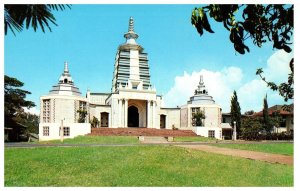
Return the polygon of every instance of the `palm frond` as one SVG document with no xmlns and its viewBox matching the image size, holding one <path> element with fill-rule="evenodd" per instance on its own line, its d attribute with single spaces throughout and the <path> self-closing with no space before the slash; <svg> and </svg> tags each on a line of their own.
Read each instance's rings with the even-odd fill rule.
<svg viewBox="0 0 300 191">
<path fill-rule="evenodd" d="M 4 19 L 5 34 L 7 34 L 8 27 L 15 35 L 15 31 L 16 31 L 20 32 L 23 28 L 23 23 L 25 23 L 26 30 L 27 28 L 28 30 L 31 26 L 35 31 L 40 27 L 43 32 L 44 32 L 47 27 L 51 33 L 51 30 L 50 23 L 55 24 L 53 25 L 57 26 L 55 17 L 54 16 L 51 12 L 53 10 L 62 10 L 62 11 L 66 9 L 66 7 L 71 8 L 71 5 L 55 4 L 49 4 L 45 5 L 41 4 L 24 4 L 20 5 L 16 4 L 11 5 L 9 4 L 5 4 L 5 21 Z"/>
<path fill-rule="evenodd" d="M 67 4 L 47 4 L 47 5 L 50 9 L 58 11 L 61 10 L 62 11 L 66 9 L 66 7 L 70 9 L 71 9 L 71 5 Z"/>
<path fill-rule="evenodd" d="M 7 34 L 8 28 L 11 30 L 14 35 L 16 35 L 15 33 L 15 29 L 18 32 L 22 31 L 23 26 L 21 25 L 11 17 L 6 8 L 5 7 L 4 16 L 4 23 L 5 35 Z"/>
</svg>

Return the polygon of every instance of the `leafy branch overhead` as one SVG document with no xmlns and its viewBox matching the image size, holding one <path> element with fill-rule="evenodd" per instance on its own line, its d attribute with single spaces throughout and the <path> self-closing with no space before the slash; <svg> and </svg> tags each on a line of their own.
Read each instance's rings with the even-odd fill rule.
<svg viewBox="0 0 300 191">
<path fill-rule="evenodd" d="M 284 100 L 287 101 L 294 98 L 294 88 L 293 83 L 294 85 L 294 60 L 293 58 L 290 62 L 290 66 L 291 72 L 288 76 L 288 81 L 286 82 L 280 83 L 282 84 L 278 85 L 273 82 L 268 82 L 264 76 L 262 76 L 263 71 L 262 68 L 257 69 L 256 75 L 259 75 L 260 77 L 267 85 L 269 87 L 274 91 L 278 91 L 280 96 L 284 97 Z"/>
<path fill-rule="evenodd" d="M 225 28 L 230 32 L 229 37 L 230 40 L 234 45 L 235 50 L 241 54 L 245 54 L 245 49 L 248 53 L 250 51 L 249 47 L 244 43 L 248 38 L 252 39 L 254 44 L 259 47 L 268 41 L 273 42 L 273 48 L 282 49 L 289 53 L 292 51 L 291 47 L 291 38 L 293 34 L 293 14 L 294 12 L 293 5 L 218 5 L 212 4 L 200 8 L 196 8 L 192 11 L 191 22 L 196 28 L 201 37 L 205 30 L 211 33 L 214 33 L 207 18 L 207 14 L 217 22 L 222 22 Z M 242 9 L 242 13 L 238 12 Z"/>
<path fill-rule="evenodd" d="M 20 32 L 23 30 L 25 24 L 26 29 L 30 29 L 28 28 L 31 27 L 36 31 L 39 26 L 43 32 L 45 32 L 45 28 L 48 28 L 51 33 L 52 30 L 49 24 L 55 24 L 53 25 L 57 26 L 56 20 L 53 14 L 52 13 L 53 9 L 55 11 L 61 10 L 62 11 L 66 9 L 66 7 L 71 8 L 71 5 L 66 5 L 58 4 L 60 5 L 53 4 L 49 4 L 45 5 L 41 4 L 5 4 L 4 7 L 4 26 L 5 34 L 7 34 L 9 28 L 11 30 L 14 35 L 15 35 L 15 31 Z"/>
<path fill-rule="evenodd" d="M 192 10 L 191 21 L 192 25 L 196 28 L 201 37 L 205 32 L 214 33 L 210 25 L 207 15 L 214 20 L 223 24 L 224 28 L 229 31 L 229 38 L 235 49 L 238 53 L 243 54 L 250 51 L 249 47 L 246 44 L 247 39 L 251 39 L 254 45 L 260 47 L 265 43 L 269 42 L 273 43 L 273 49 L 283 50 L 288 53 L 292 52 L 294 21 L 293 17 L 294 15 L 294 5 L 288 5 L 273 4 L 267 5 L 253 5 L 255 4 L 247 5 L 222 5 L 211 4 Z M 289 64 L 291 71 L 286 82 L 277 85 L 273 82 L 266 81 L 266 77 L 262 76 L 263 71 L 260 67 L 256 73 L 272 90 L 277 91 L 284 99 L 286 101 L 294 98 L 294 82 L 293 78 L 294 74 L 294 62 L 292 58 Z"/>
</svg>

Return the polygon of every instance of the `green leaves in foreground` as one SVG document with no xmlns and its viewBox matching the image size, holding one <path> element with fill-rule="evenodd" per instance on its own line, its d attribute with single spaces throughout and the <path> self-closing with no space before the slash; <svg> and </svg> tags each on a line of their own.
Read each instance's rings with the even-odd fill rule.
<svg viewBox="0 0 300 191">
<path fill-rule="evenodd" d="M 4 30 L 6 35 L 9 28 L 14 35 L 15 35 L 15 31 L 20 32 L 22 31 L 24 27 L 27 29 L 31 27 L 36 31 L 39 28 L 39 26 L 44 33 L 47 27 L 51 33 L 52 30 L 49 24 L 55 24 L 53 25 L 57 26 L 55 17 L 52 13 L 52 10 L 58 11 L 59 10 L 63 11 L 66 7 L 70 8 L 72 6 L 68 5 L 64 5 L 60 4 L 59 5 L 53 4 L 49 4 L 45 5 L 41 4 L 5 4 L 4 7 Z"/>
<path fill-rule="evenodd" d="M 191 24 L 195 26 L 197 30 L 201 37 L 203 33 L 203 29 L 211 33 L 215 33 L 214 32 L 211 28 L 206 15 L 205 10 L 204 12 L 203 8 L 196 8 L 192 11 Z"/>
<path fill-rule="evenodd" d="M 223 23 L 224 28 L 230 32 L 229 39 L 234 45 L 234 49 L 241 54 L 245 54 L 245 51 L 249 52 L 251 50 L 246 46 L 245 41 L 249 38 L 253 40 L 253 44 L 260 47 L 268 41 L 273 42 L 273 48 L 282 49 L 289 54 L 292 50 L 291 45 L 293 42 L 292 38 L 293 36 L 293 23 L 294 9 L 293 5 L 276 5 L 272 4 L 268 5 L 254 4 L 244 4 L 240 5 L 236 4 L 231 5 L 227 4 L 222 5 L 214 4 L 208 5 L 192 10 L 191 21 L 193 26 L 195 26 L 201 37 L 204 33 L 203 29 L 211 33 L 213 33 L 206 15 L 209 14 L 210 17 L 217 22 Z"/>
</svg>

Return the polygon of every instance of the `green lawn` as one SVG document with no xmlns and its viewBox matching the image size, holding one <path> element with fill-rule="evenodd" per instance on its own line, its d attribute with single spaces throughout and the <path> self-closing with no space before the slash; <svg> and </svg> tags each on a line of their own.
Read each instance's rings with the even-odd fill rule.
<svg viewBox="0 0 300 191">
<path fill-rule="evenodd" d="M 194 137 L 174 137 L 174 142 L 216 142 L 216 139 L 215 138 L 211 138 L 205 137 L 196 136 Z"/>
<path fill-rule="evenodd" d="M 72 139 L 64 139 L 64 142 L 62 143 L 75 144 L 136 144 L 140 142 L 136 136 L 79 136 Z M 51 141 L 46 141 L 36 142 L 34 143 L 42 144 L 57 143 L 61 143 L 60 140 L 55 140 Z"/>
<path fill-rule="evenodd" d="M 172 146 L 165 145 L 157 146 L 143 146 L 112 147 L 56 147 L 34 148 L 5 148 L 4 156 L 5 160 L 4 179 L 4 186 L 115 186 L 293 186 L 293 167 L 279 164 L 274 164 L 235 157 L 214 154 Z"/>
<path fill-rule="evenodd" d="M 229 148 L 247 150 L 256 151 L 270 153 L 280 154 L 289 155 L 293 155 L 293 143 L 265 143 L 261 144 L 215 144 L 212 146 L 216 146 Z"/>
</svg>

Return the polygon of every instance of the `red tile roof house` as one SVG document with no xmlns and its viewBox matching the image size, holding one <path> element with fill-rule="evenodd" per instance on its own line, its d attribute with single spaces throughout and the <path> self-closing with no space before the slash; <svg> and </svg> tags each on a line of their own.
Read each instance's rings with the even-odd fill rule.
<svg viewBox="0 0 300 191">
<path fill-rule="evenodd" d="M 282 105 L 275 105 L 269 108 L 268 107 L 269 116 L 273 116 L 275 113 L 276 111 L 282 118 L 282 120 L 280 122 L 280 126 L 274 128 L 274 132 L 278 133 L 285 132 L 293 132 L 294 128 L 294 118 L 293 120 L 294 112 L 294 105 L 292 104 L 287 107 L 289 107 L 289 111 L 284 109 Z M 258 116 L 262 117 L 263 115 L 263 111 L 261 111 L 253 114 L 253 116 Z"/>
</svg>

